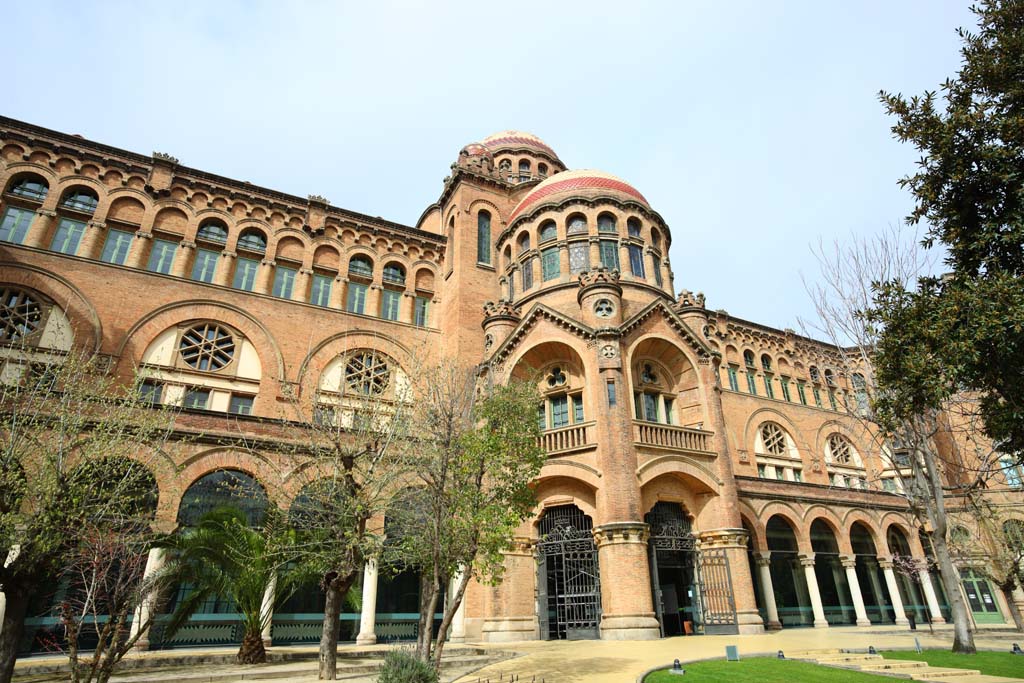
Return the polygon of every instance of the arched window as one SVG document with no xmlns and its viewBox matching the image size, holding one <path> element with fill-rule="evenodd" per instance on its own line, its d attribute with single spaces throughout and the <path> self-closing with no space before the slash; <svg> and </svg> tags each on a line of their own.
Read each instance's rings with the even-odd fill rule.
<svg viewBox="0 0 1024 683">
<path fill-rule="evenodd" d="M 237 249 L 260 253 L 265 253 L 267 246 L 267 239 L 261 231 L 254 229 L 246 229 L 240 236 L 237 243 Z"/>
<path fill-rule="evenodd" d="M 772 371 L 772 360 L 770 356 L 766 354 L 762 354 L 761 361 L 762 369 L 766 371 Z"/>
<path fill-rule="evenodd" d="M 657 229 L 652 227 L 651 232 L 651 242 L 653 247 L 658 248 L 660 247 L 661 238 L 660 233 Z"/>
<path fill-rule="evenodd" d="M 827 368 L 824 372 L 825 382 L 828 387 L 835 387 L 836 385 L 833 371 Z"/>
<path fill-rule="evenodd" d="M 627 220 L 627 228 L 629 236 L 634 237 L 640 237 L 641 233 L 642 225 L 640 220 L 634 217 L 632 217 Z"/>
<path fill-rule="evenodd" d="M 518 253 L 521 254 L 529 251 L 531 247 L 530 238 L 529 234 L 524 232 L 518 239 Z"/>
<path fill-rule="evenodd" d="M 519 178 L 520 182 L 524 182 L 531 179 L 531 163 L 527 160 L 520 160 L 518 165 L 519 173 Z"/>
<path fill-rule="evenodd" d="M 47 181 L 40 176 L 33 174 L 25 174 L 19 176 L 13 180 L 8 190 L 9 193 L 15 196 L 33 201 L 41 202 L 47 196 L 49 187 Z"/>
<path fill-rule="evenodd" d="M 28 293 L 23 290 L 11 287 L 2 287 L 0 291 L 0 343 L 11 343 L 24 341 L 39 329 L 44 315 L 44 307 Z"/>
<path fill-rule="evenodd" d="M 851 380 L 858 413 L 862 415 L 866 415 L 869 409 L 869 402 L 866 379 L 862 373 L 852 373 Z"/>
<path fill-rule="evenodd" d="M 403 285 L 405 284 L 406 274 L 404 267 L 398 263 L 392 262 L 384 265 L 382 277 L 384 282 L 394 284 Z"/>
<path fill-rule="evenodd" d="M 511 170 L 512 165 L 510 160 L 506 158 L 501 160 L 499 164 L 499 170 L 503 176 L 509 174 Z"/>
<path fill-rule="evenodd" d="M 227 241 L 228 232 L 226 227 L 220 220 L 208 220 L 201 225 L 196 236 L 197 240 L 202 240 L 222 244 Z"/>
<path fill-rule="evenodd" d="M 583 382 L 579 374 L 566 365 L 556 364 L 548 369 L 544 374 L 540 387 L 544 398 L 538 409 L 538 421 L 541 429 L 556 429 L 583 422 L 585 418 L 582 388 Z"/>
<path fill-rule="evenodd" d="M 478 213 L 477 230 L 477 262 L 483 264 L 491 265 L 491 216 L 489 212 L 482 210 Z"/>
<path fill-rule="evenodd" d="M 602 233 L 613 233 L 617 232 L 617 227 L 616 218 L 611 214 L 603 213 L 598 216 L 598 231 Z"/>
<path fill-rule="evenodd" d="M 779 424 L 772 422 L 765 422 L 759 428 L 756 436 L 754 449 L 757 459 L 758 476 L 764 478 L 802 482 L 802 464 L 794 442 L 789 434 Z"/>
<path fill-rule="evenodd" d="M 811 365 L 809 369 L 809 376 L 811 381 L 815 383 L 820 382 L 821 378 L 819 369 L 815 366 Z"/>
<path fill-rule="evenodd" d="M 548 173 L 548 168 L 546 164 L 540 163 L 538 166 L 538 175 L 542 178 L 546 177 Z"/>
<path fill-rule="evenodd" d="M 365 278 L 371 278 L 373 274 L 373 263 L 368 257 L 359 255 L 351 258 L 349 262 L 349 275 Z"/>
<path fill-rule="evenodd" d="M 77 187 L 66 190 L 59 207 L 83 213 L 93 214 L 98 204 L 98 196 L 95 191 L 87 188 Z"/>
<path fill-rule="evenodd" d="M 745 365 L 748 368 L 755 368 L 755 363 L 753 351 L 747 350 L 743 353 Z"/>
<path fill-rule="evenodd" d="M 586 217 L 582 214 L 572 214 L 567 221 L 567 234 L 584 234 L 588 232 L 588 227 Z"/>
<path fill-rule="evenodd" d="M 236 470 L 219 470 L 202 476 L 190 485 L 181 499 L 178 514 L 178 523 L 184 526 L 195 526 L 202 516 L 220 507 L 232 507 L 241 511 L 251 526 L 259 525 L 268 507 L 268 497 L 262 485 L 252 475 Z"/>
<path fill-rule="evenodd" d="M 540 227 L 539 232 L 539 242 L 545 242 L 550 240 L 554 240 L 557 236 L 557 229 L 554 221 L 548 221 L 544 222 Z"/>
</svg>

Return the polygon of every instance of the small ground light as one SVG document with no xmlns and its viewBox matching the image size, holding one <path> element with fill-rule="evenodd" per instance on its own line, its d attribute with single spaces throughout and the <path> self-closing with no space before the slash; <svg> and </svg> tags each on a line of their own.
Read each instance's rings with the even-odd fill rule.
<svg viewBox="0 0 1024 683">
<path fill-rule="evenodd" d="M 878 653 L 874 647 L 875 646 L 869 646 L 868 650 L 868 654 L 872 654 L 873 655 Z"/>
<path fill-rule="evenodd" d="M 672 674 L 683 675 L 685 674 L 685 669 L 683 668 L 679 659 L 675 659 L 673 663 L 672 669 L 670 671 Z"/>
<path fill-rule="evenodd" d="M 780 649 L 777 653 L 777 659 L 784 660 L 785 658 L 784 652 Z"/>
<path fill-rule="evenodd" d="M 1024 655 L 1024 650 L 1022 650 L 1019 643 L 1013 643 L 1011 653 L 1015 655 Z"/>
</svg>

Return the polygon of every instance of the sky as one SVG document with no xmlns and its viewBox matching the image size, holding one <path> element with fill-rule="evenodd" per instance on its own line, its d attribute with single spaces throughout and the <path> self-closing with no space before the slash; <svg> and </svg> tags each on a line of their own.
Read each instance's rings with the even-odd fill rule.
<svg viewBox="0 0 1024 683">
<path fill-rule="evenodd" d="M 333 205 L 412 226 L 442 190 L 442 182 L 462 146 L 507 128 L 528 131 L 547 141 L 569 168 L 595 168 L 617 175 L 639 189 L 670 226 L 676 288 L 706 292 L 708 307 L 779 328 L 798 328 L 798 318 L 814 317 L 801 275 L 814 280 L 819 268 L 811 247 L 882 231 L 904 219 L 914 202 L 896 181 L 915 167 L 916 150 L 895 140 L 877 95 L 880 89 L 914 95 L 937 87 L 960 66 L 958 26 L 974 26 L 968 3 L 945 0 L 841 0 L 735 2 L 560 0 L 505 2 L 386 1 L 285 2 L 193 1 L 73 2 L 2 3 L 7 30 L 0 48 L 5 71 L 0 114 L 145 154 L 166 151 L 188 166 L 301 196 L 323 194 Z"/>
</svg>

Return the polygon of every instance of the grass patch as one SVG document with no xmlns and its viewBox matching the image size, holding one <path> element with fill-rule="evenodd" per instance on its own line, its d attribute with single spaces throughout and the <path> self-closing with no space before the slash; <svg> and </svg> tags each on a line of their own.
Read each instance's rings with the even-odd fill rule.
<svg viewBox="0 0 1024 683">
<path fill-rule="evenodd" d="M 878 683 L 883 680 L 893 683 L 894 678 L 822 666 L 807 662 L 769 658 L 752 658 L 734 662 L 720 660 L 704 661 L 685 664 L 686 674 L 681 676 L 665 671 L 656 671 L 645 677 L 644 683 L 684 683 L 691 681 L 722 683 L 824 683 Z"/>
<path fill-rule="evenodd" d="M 978 652 L 972 655 L 955 654 L 947 650 L 926 650 L 919 654 L 914 651 L 886 651 L 879 653 L 888 659 L 924 661 L 933 666 L 940 667 L 974 669 L 985 675 L 1024 678 L 1024 656 L 1013 655 L 1008 652 Z"/>
</svg>

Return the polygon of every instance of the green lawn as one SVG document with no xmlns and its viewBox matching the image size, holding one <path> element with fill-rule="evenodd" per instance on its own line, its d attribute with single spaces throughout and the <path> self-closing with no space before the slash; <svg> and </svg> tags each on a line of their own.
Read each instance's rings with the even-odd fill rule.
<svg viewBox="0 0 1024 683">
<path fill-rule="evenodd" d="M 779 660 L 772 658 L 752 658 L 734 662 L 720 660 L 696 662 L 685 664 L 686 674 L 682 676 L 663 671 L 653 672 L 645 678 L 644 683 L 685 683 L 694 681 L 720 683 L 876 683 L 884 680 L 892 683 L 893 678 L 828 667 L 792 660 Z"/>
<path fill-rule="evenodd" d="M 941 667 L 975 669 L 986 675 L 1024 678 L 1024 656 L 1013 655 L 1009 652 L 1011 645 L 1007 642 L 1007 652 L 979 652 L 973 655 L 954 654 L 947 650 L 926 650 L 919 654 L 915 651 L 885 651 L 880 653 L 886 658 L 891 659 L 926 661 L 929 665 Z"/>
</svg>

